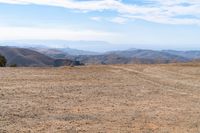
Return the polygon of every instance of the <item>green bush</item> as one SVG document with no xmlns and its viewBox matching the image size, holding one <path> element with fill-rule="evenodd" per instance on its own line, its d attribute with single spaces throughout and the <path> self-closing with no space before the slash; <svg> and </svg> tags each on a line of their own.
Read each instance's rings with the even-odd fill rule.
<svg viewBox="0 0 200 133">
<path fill-rule="evenodd" d="M 0 67 L 5 67 L 7 62 L 6 58 L 4 56 L 0 55 Z"/>
</svg>

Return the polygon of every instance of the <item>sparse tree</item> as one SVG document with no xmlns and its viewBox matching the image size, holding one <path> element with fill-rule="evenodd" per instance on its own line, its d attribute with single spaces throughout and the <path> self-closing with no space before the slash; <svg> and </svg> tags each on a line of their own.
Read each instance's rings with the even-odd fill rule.
<svg viewBox="0 0 200 133">
<path fill-rule="evenodd" d="M 7 62 L 6 58 L 4 56 L 0 55 L 0 67 L 5 67 Z"/>
</svg>

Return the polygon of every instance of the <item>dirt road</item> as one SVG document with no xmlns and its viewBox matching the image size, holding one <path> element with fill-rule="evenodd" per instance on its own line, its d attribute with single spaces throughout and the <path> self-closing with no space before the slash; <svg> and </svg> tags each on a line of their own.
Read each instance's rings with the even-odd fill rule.
<svg viewBox="0 0 200 133">
<path fill-rule="evenodd" d="M 35 133 L 42 132 L 55 133 L 60 133 L 92 132 L 109 133 L 113 132 L 118 133 L 128 132 L 132 133 L 200 133 L 200 65 L 188 64 L 173 64 L 171 65 L 120 65 L 71 67 L 55 68 L 0 68 L 0 132 L 10 133 L 27 132 Z"/>
</svg>

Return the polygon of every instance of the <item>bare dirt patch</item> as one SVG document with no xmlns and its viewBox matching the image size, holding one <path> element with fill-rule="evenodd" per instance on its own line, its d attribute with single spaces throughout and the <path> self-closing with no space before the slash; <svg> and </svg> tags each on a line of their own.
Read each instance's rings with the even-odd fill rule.
<svg viewBox="0 0 200 133">
<path fill-rule="evenodd" d="M 60 132 L 73 132 L 71 133 L 80 132 L 121 132 L 148 133 L 200 133 L 200 67 L 195 65 L 188 65 L 174 64 L 172 65 L 120 65 L 72 67 L 54 68 L 0 68 L 0 132 L 6 133 L 31 132 Z"/>
</svg>

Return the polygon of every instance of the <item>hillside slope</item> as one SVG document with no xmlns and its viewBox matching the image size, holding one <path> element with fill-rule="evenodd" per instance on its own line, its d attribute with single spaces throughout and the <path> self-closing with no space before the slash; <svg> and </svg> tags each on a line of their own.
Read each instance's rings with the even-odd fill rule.
<svg viewBox="0 0 200 133">
<path fill-rule="evenodd" d="M 150 50 L 140 49 L 136 49 L 132 50 L 118 51 L 110 52 L 110 54 L 116 54 L 122 57 L 135 58 L 149 59 L 156 60 L 167 60 L 171 61 L 173 60 L 181 62 L 187 61 L 190 60 L 186 57 L 172 53 L 170 53 L 163 51 Z"/>
<path fill-rule="evenodd" d="M 168 50 L 164 50 L 162 51 L 167 53 L 176 55 L 191 59 L 196 60 L 196 59 L 200 59 L 200 51 L 196 50 L 197 51 L 192 50 L 194 51 L 182 51 Z"/>
<path fill-rule="evenodd" d="M 57 65 L 57 59 L 52 58 L 48 56 L 32 50 L 23 48 L 10 47 L 6 47 L 0 46 L 0 54 L 6 57 L 7 61 L 7 65 L 17 64 L 17 66 L 21 66 L 28 67 L 33 66 L 37 67 L 48 66 L 56 66 L 71 65 L 71 64 L 75 65 L 79 65 L 80 63 L 76 61 L 74 61 L 67 59 L 60 59 L 59 62 L 60 65 Z"/>
<path fill-rule="evenodd" d="M 133 50 L 131 51 L 118 51 L 106 53 L 101 55 L 85 56 L 76 56 L 74 59 L 78 61 L 82 62 L 86 64 L 136 64 L 134 63 L 141 64 L 150 64 L 165 63 L 184 62 L 188 62 L 192 60 L 181 56 L 168 53 L 164 52 L 149 50 Z"/>
</svg>

